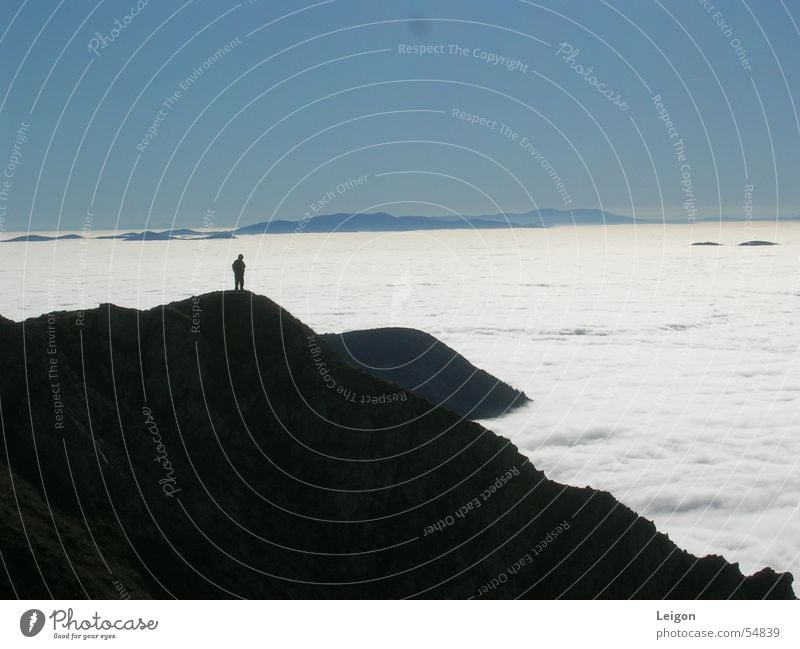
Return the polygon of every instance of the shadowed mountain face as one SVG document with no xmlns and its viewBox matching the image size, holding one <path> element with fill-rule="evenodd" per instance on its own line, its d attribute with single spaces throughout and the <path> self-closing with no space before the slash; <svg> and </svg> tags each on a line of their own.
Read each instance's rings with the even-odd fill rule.
<svg viewBox="0 0 800 649">
<path fill-rule="evenodd" d="M 422 331 L 406 328 L 380 328 L 320 336 L 340 357 L 353 366 L 379 378 L 395 384 L 433 403 L 444 407 L 462 416 L 473 420 L 498 417 L 529 401 L 526 395 L 476 367 L 455 351 L 434 337 Z"/>
<path fill-rule="evenodd" d="M 60 313 L 16 323 L 0 319 L 0 421 L 4 446 L 0 455 L 1 558 L 0 596 L 118 598 L 120 583 L 132 597 L 387 598 L 407 597 L 726 598 L 792 597 L 791 576 L 766 569 L 748 579 L 720 557 L 694 558 L 606 493 L 551 482 L 506 440 L 410 393 L 405 400 L 376 399 L 397 392 L 397 387 L 357 370 L 337 358 L 313 332 L 266 298 L 242 292 L 209 294 L 142 312 L 105 305 L 84 313 Z"/>
</svg>

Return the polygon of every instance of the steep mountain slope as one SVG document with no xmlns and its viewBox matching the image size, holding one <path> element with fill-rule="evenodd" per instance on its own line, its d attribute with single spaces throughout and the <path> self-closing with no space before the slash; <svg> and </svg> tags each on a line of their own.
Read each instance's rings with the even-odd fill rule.
<svg viewBox="0 0 800 649">
<path fill-rule="evenodd" d="M 18 323 L 0 319 L 0 395 L 2 504 L 0 595 L 7 597 L 118 597 L 114 583 L 125 582 L 134 596 L 303 598 L 490 597 L 589 598 L 792 597 L 791 576 L 766 569 L 749 579 L 718 556 L 696 560 L 607 493 L 555 484 L 534 468 L 508 440 L 410 394 L 405 401 L 352 400 L 349 395 L 381 396 L 398 389 L 340 361 L 312 331 L 268 299 L 245 292 L 207 294 L 143 312 L 106 305 L 86 312 L 54 314 Z"/>
</svg>

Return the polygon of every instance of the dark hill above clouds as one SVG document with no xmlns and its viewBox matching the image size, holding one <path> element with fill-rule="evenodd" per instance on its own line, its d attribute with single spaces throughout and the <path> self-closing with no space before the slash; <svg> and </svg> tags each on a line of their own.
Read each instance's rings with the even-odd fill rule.
<svg viewBox="0 0 800 649">
<path fill-rule="evenodd" d="M 748 578 L 718 556 L 695 559 L 607 493 L 548 481 L 509 441 L 409 393 L 405 401 L 372 399 L 396 393 L 398 388 L 344 364 L 312 331 L 268 299 L 245 292 L 208 294 L 142 312 L 106 305 L 81 313 L 60 313 L 16 323 L 0 318 L 0 421 L 4 446 L 0 455 L 0 553 L 0 596 L 117 598 L 120 582 L 133 597 L 382 598 L 413 597 L 792 598 L 791 576 L 766 569 Z"/>
<path fill-rule="evenodd" d="M 442 406 L 468 419 L 485 419 L 498 417 L 530 401 L 526 395 L 471 364 L 468 360 L 430 334 L 414 329 L 394 327 L 346 332 L 342 334 L 326 334 L 321 337 L 341 358 L 353 366 L 376 377 L 395 384 L 424 398 L 433 404 Z"/>
</svg>

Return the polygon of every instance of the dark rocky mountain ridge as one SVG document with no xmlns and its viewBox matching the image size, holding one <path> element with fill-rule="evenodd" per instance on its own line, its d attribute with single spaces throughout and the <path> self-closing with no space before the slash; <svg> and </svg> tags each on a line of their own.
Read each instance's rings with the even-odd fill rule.
<svg viewBox="0 0 800 649">
<path fill-rule="evenodd" d="M 405 401 L 353 401 L 347 395 L 387 396 L 399 388 L 345 364 L 311 330 L 268 299 L 246 292 L 217 292 L 143 311 L 105 305 L 83 312 L 60 312 L 16 323 L 0 318 L 0 421 L 3 443 L 0 459 L 1 555 L 0 596 L 32 598 L 117 598 L 120 581 L 132 597 L 253 598 L 557 598 L 793 598 L 791 575 L 766 569 L 748 578 L 721 557 L 695 558 L 607 493 L 551 482 L 506 439 L 410 393 Z"/>
<path fill-rule="evenodd" d="M 320 337 L 342 359 L 354 367 L 383 380 L 396 384 L 438 406 L 442 406 L 468 419 L 485 419 L 499 417 L 530 401 L 525 394 L 475 366 L 457 352 L 426 332 L 403 327 L 389 327 L 376 329 L 351 331 L 339 334 L 325 334 Z"/>
</svg>

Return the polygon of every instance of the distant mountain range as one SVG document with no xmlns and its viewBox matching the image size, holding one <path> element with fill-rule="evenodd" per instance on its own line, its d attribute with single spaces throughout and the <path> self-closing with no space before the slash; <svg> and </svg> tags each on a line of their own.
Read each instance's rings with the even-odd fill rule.
<svg viewBox="0 0 800 649">
<path fill-rule="evenodd" d="M 341 213 L 316 216 L 298 221 L 281 219 L 265 221 L 228 230 L 198 231 L 186 228 L 136 231 L 93 237 L 100 239 L 115 239 L 127 241 L 229 239 L 244 235 L 265 234 L 359 232 L 383 232 L 523 228 L 546 228 L 560 226 L 638 224 L 659 224 L 664 222 L 618 215 L 604 210 L 591 209 L 562 210 L 551 208 L 520 213 L 507 213 L 470 216 L 395 216 L 384 212 L 351 214 Z M 57 236 L 39 235 L 29 233 L 3 241 L 8 242 L 27 242 L 85 238 L 80 235 L 70 234 Z M 696 222 L 747 221 L 744 217 L 707 217 L 697 217 Z M 800 221 L 799 216 L 781 217 L 780 221 Z M 667 224 L 685 224 L 687 221 L 666 221 Z M 756 221 L 769 221 L 775 218 L 756 219 Z"/>
<path fill-rule="evenodd" d="M 38 235 L 32 234 L 26 234 L 2 241 L 5 242 L 35 242 L 44 241 L 63 240 L 82 239 L 82 235 L 70 234 L 55 236 Z"/>
<path fill-rule="evenodd" d="M 549 208 L 543 210 L 524 213 L 496 214 L 473 216 L 452 216 L 436 217 L 414 216 L 394 216 L 383 212 L 355 214 L 343 213 L 317 216 L 300 221 L 279 220 L 265 221 L 233 230 L 235 235 L 292 233 L 373 232 L 388 232 L 426 230 L 529 228 L 541 228 L 562 225 L 603 224 L 635 224 L 635 219 L 593 209 L 566 211 Z"/>
<path fill-rule="evenodd" d="M 232 232 L 228 231 L 200 232 L 184 228 L 161 231 L 154 231 L 146 230 L 142 232 L 130 232 L 121 234 L 98 236 L 97 239 L 117 239 L 129 241 L 162 240 L 200 240 L 224 238 L 235 238 Z"/>
<path fill-rule="evenodd" d="M 86 237 L 76 234 L 70 234 L 54 236 L 30 234 L 23 235 L 1 241 L 4 243 L 13 242 L 37 242 L 82 239 L 95 239 L 106 240 L 113 239 L 127 241 L 155 241 L 188 240 L 229 239 L 235 238 L 234 234 L 230 231 L 200 232 L 188 229 L 176 229 L 160 231 L 147 230 L 139 232 L 130 232 L 92 237 Z"/>
</svg>

